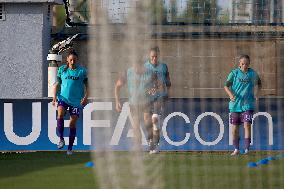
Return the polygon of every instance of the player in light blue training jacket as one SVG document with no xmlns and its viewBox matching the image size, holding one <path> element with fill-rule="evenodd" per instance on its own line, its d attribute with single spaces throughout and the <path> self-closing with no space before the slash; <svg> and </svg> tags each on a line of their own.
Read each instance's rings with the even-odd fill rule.
<svg viewBox="0 0 284 189">
<path fill-rule="evenodd" d="M 159 56 L 159 47 L 152 47 L 149 52 L 149 58 L 144 65 L 147 71 L 148 75 L 150 75 L 152 79 L 151 80 L 147 87 L 148 91 L 148 97 L 150 101 L 152 115 L 150 119 L 152 120 L 152 125 L 148 129 L 148 141 L 150 148 L 150 153 L 158 153 L 158 148 L 160 137 L 161 122 L 161 118 L 164 114 L 165 102 L 168 98 L 169 95 L 168 92 L 171 85 L 170 77 L 167 65 L 163 63 L 158 60 Z"/>
<path fill-rule="evenodd" d="M 115 93 L 116 109 L 119 113 L 122 109 L 122 106 L 120 100 L 120 91 L 123 86 L 127 84 L 128 91 L 128 95 L 130 110 L 134 123 L 133 128 L 134 126 L 134 138 L 136 150 L 141 150 L 141 143 L 142 137 L 140 129 L 140 121 L 143 116 L 143 118 L 145 127 L 147 128 L 153 123 L 147 118 L 151 116 L 151 111 L 149 103 L 149 99 L 146 93 L 146 89 L 147 83 L 151 80 L 151 76 L 146 71 L 145 67 L 143 66 L 143 62 L 139 63 L 133 63 L 132 67 L 128 68 L 126 72 L 119 77 L 115 85 Z"/>
<path fill-rule="evenodd" d="M 69 111 L 70 117 L 70 124 L 69 143 L 67 152 L 68 156 L 72 154 L 72 149 L 73 145 L 76 135 L 76 123 L 80 113 L 80 110 L 87 104 L 88 92 L 88 83 L 87 72 L 86 68 L 82 67 L 77 63 L 78 57 L 77 53 L 72 49 L 67 56 L 67 64 L 59 67 L 57 76 L 58 82 L 55 87 L 54 95 L 52 103 L 54 105 L 58 100 L 57 107 L 57 113 L 58 111 L 57 120 L 57 130 L 59 134 L 60 139 L 59 141 L 58 148 L 61 149 L 64 147 L 65 143 L 63 135 L 64 129 L 64 116 L 67 110 Z"/>
<path fill-rule="evenodd" d="M 244 124 L 245 134 L 245 154 L 249 153 L 249 149 L 251 140 L 251 126 L 254 112 L 255 108 L 255 103 L 258 98 L 259 89 L 261 88 L 261 81 L 257 72 L 250 68 L 250 57 L 247 55 L 241 55 L 239 61 L 239 67 L 232 70 L 228 76 L 227 80 L 226 80 L 224 88 L 230 99 L 229 105 L 230 117 L 230 123 L 232 126 L 233 143 L 235 150 L 231 155 L 235 155 L 239 154 L 239 125 Z"/>
</svg>

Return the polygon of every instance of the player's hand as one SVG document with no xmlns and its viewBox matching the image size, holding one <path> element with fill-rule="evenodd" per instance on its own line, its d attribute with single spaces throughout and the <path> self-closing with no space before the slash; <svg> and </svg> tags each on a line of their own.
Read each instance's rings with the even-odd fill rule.
<svg viewBox="0 0 284 189">
<path fill-rule="evenodd" d="M 152 88 L 150 89 L 146 92 L 150 95 L 155 95 L 156 91 L 157 92 L 156 88 Z"/>
<path fill-rule="evenodd" d="M 235 100 L 235 96 L 231 95 L 230 98 L 230 99 L 233 103 Z"/>
<path fill-rule="evenodd" d="M 55 106 L 57 101 L 56 97 L 55 99 L 54 97 L 52 101 L 52 106 Z"/>
<path fill-rule="evenodd" d="M 255 100 L 258 102 L 259 101 L 259 97 L 257 96 L 255 96 Z"/>
<path fill-rule="evenodd" d="M 257 96 L 255 96 L 255 106 L 258 107 L 259 105 L 259 97 Z"/>
<path fill-rule="evenodd" d="M 120 102 L 116 102 L 116 110 L 117 112 L 121 112 L 122 108 L 121 103 Z"/>
<path fill-rule="evenodd" d="M 87 105 L 88 101 L 87 103 L 88 100 L 85 96 L 81 101 L 81 105 L 83 106 Z"/>
<path fill-rule="evenodd" d="M 258 101 L 259 99 L 259 97 L 257 93 L 256 95 L 254 95 L 255 100 Z"/>
</svg>

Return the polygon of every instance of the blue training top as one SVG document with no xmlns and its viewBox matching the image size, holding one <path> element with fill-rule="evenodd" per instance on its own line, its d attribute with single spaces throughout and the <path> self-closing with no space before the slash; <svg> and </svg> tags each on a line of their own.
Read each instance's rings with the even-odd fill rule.
<svg viewBox="0 0 284 189">
<path fill-rule="evenodd" d="M 254 110 L 255 108 L 255 104 L 254 89 L 255 85 L 259 84 L 260 80 L 259 76 L 253 69 L 249 68 L 247 72 L 243 72 L 240 68 L 237 68 L 232 70 L 228 76 L 226 83 L 227 82 L 231 83 L 231 87 L 230 87 L 232 91 L 235 96 L 235 101 L 230 101 L 229 104 L 229 108 L 230 112 L 243 112 L 249 110 Z"/>
<path fill-rule="evenodd" d="M 135 69 L 133 67 L 128 69 L 126 74 L 127 82 L 129 97 L 129 102 L 131 105 L 135 105 L 142 104 L 140 105 L 146 104 L 150 101 L 149 100 L 146 94 L 146 88 L 145 88 L 150 79 L 150 75 L 145 71 L 146 72 L 139 74 L 140 73 L 136 73 Z"/>
<path fill-rule="evenodd" d="M 148 96 L 150 97 L 150 101 L 152 101 L 156 100 L 160 98 L 168 97 L 168 93 L 167 86 L 168 88 L 171 84 L 169 78 L 169 74 L 167 65 L 164 63 L 159 62 L 155 65 L 150 63 L 149 59 L 148 61 L 146 61 L 144 65 L 147 71 L 151 76 L 153 78 L 154 75 L 155 77 L 155 79 L 149 84 L 153 87 L 157 88 L 157 92 L 155 94 Z M 150 88 L 149 85 L 148 88 Z"/>
<path fill-rule="evenodd" d="M 75 66 L 77 67 L 73 70 L 69 68 L 68 67 L 65 71 L 66 65 L 62 65 L 64 66 L 59 67 L 57 75 L 59 82 L 61 85 L 61 89 L 58 95 L 57 96 L 58 100 L 62 100 L 66 103 L 74 107 L 78 107 L 78 108 L 82 107 L 81 103 L 81 99 L 84 97 L 84 93 L 85 87 L 84 89 L 84 84 L 87 80 L 87 70 L 84 68 L 78 65 Z"/>
</svg>

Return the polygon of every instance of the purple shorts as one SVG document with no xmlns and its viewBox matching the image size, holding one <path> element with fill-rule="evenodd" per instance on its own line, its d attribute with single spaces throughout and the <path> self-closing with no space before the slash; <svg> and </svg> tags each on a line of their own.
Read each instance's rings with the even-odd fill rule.
<svg viewBox="0 0 284 189">
<path fill-rule="evenodd" d="M 250 110 L 243 112 L 234 112 L 230 113 L 230 124 L 235 125 L 240 125 L 245 122 L 252 123 L 252 122 L 254 111 Z"/>
<path fill-rule="evenodd" d="M 61 100 L 58 101 L 58 106 L 60 106 L 64 107 L 65 111 L 69 111 L 70 116 L 73 115 L 77 115 L 79 117 L 80 112 L 80 108 L 76 107 L 74 107 L 68 104 Z"/>
</svg>

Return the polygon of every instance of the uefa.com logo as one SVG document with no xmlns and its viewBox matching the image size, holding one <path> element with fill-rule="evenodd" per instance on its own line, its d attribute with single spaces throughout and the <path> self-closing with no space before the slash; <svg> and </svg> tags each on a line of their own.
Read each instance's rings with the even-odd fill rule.
<svg viewBox="0 0 284 189">
<path fill-rule="evenodd" d="M 13 130 L 13 103 L 4 103 L 4 132 L 7 139 L 12 143 L 18 145 L 29 145 L 37 141 L 41 133 L 41 102 L 32 102 L 32 130 L 28 136 L 18 136 Z M 224 135 L 225 126 L 223 121 L 219 115 L 213 112 L 204 112 L 198 116 L 193 125 L 195 138 L 199 141 L 201 145 L 209 146 L 216 145 L 221 141 Z M 83 125 L 82 132 L 83 134 L 82 141 L 84 145 L 91 145 L 92 134 L 91 130 L 94 128 L 103 128 L 105 129 L 112 128 L 111 120 L 106 120 L 92 119 L 91 112 L 98 111 L 109 111 L 113 111 L 113 102 L 94 102 L 88 104 L 83 110 Z M 123 105 L 122 110 L 118 117 L 112 134 L 109 141 L 109 145 L 114 146 L 119 145 L 119 142 L 122 136 L 123 131 L 126 126 L 128 118 L 132 124 L 133 122 L 129 108 L 129 103 L 125 102 Z M 184 120 L 185 124 L 189 126 L 191 122 L 186 114 L 179 112 L 174 112 L 169 114 L 165 117 L 161 126 L 162 136 L 169 145 L 177 146 L 181 146 L 187 143 L 191 136 L 191 133 L 185 133 L 183 140 L 175 141 L 170 138 L 167 132 L 167 128 L 169 120 L 177 118 L 181 118 Z M 202 139 L 199 133 L 199 127 L 201 120 L 208 116 L 211 116 L 218 121 L 219 129 L 219 134 L 214 141 L 206 141 Z M 49 103 L 48 106 L 48 137 L 51 143 L 57 144 L 59 139 L 56 133 L 56 108 Z M 254 114 L 253 119 L 259 116 L 263 116 L 267 119 L 268 127 L 268 144 L 273 146 L 273 123 L 272 116 L 266 112 L 259 112 Z M 231 127 L 229 127 L 229 145 L 232 145 Z M 145 136 L 142 129 L 142 144 L 145 145 L 147 144 Z M 133 129 L 129 129 L 126 137 L 133 137 Z M 68 120 L 65 120 L 65 126 L 69 125 Z M 74 144 L 77 145 L 77 137 Z M 64 141 L 68 144 L 68 140 Z M 253 138 L 253 131 L 252 133 L 252 140 Z M 253 123 L 252 125 L 252 131 L 253 129 Z M 251 143 L 253 145 L 253 139 Z"/>
</svg>

